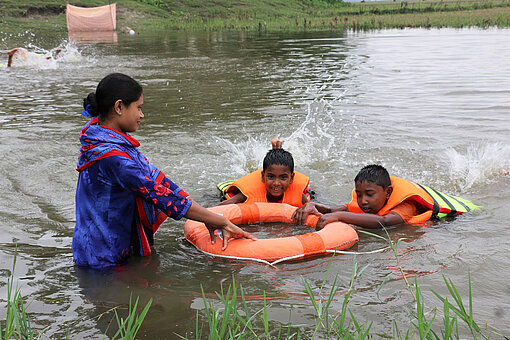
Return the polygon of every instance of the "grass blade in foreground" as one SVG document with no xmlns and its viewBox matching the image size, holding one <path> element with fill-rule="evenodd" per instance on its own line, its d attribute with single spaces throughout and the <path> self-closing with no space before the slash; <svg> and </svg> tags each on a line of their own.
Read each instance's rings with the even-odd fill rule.
<svg viewBox="0 0 510 340">
<path fill-rule="evenodd" d="M 111 339 L 135 339 L 137 334 L 144 319 L 152 303 L 152 299 L 151 298 L 140 314 L 137 314 L 137 310 L 139 298 L 136 299 L 134 306 L 132 306 L 132 302 L 130 297 L 129 310 L 126 319 L 119 318 L 117 311 L 115 309 L 115 316 L 119 329 Z"/>
</svg>

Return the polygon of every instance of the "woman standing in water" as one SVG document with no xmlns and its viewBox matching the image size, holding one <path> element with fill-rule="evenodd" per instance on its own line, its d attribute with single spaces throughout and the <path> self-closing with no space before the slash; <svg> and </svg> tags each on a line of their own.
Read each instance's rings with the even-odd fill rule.
<svg viewBox="0 0 510 340">
<path fill-rule="evenodd" d="M 128 134 L 137 130 L 144 115 L 142 111 L 143 93 L 141 85 L 129 76 L 119 73 L 113 73 L 102 79 L 98 85 L 95 93 L 90 93 L 84 100 L 82 114 L 93 118 L 82 128 L 79 138 L 82 145 L 77 167 L 79 174 L 76 195 L 76 223 L 72 245 L 74 261 L 77 265 L 98 268 L 110 268 L 123 262 L 133 253 L 145 256 L 150 254 L 154 234 L 168 215 L 177 220 L 184 217 L 205 223 L 210 232 L 212 242 L 214 243 L 214 230 L 221 229 L 223 233 L 223 249 L 225 249 L 229 238 L 254 238 L 222 216 L 211 212 L 193 201 L 188 195 L 148 161 L 138 149 L 139 142 Z"/>
</svg>

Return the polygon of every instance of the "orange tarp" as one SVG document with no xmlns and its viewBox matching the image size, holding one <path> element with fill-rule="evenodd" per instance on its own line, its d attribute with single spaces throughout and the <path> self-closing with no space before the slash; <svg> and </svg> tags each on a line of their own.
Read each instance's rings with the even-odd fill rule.
<svg viewBox="0 0 510 340">
<path fill-rule="evenodd" d="M 74 6 L 67 4 L 66 12 L 67 22 L 67 27 L 69 32 L 74 31 L 112 31 L 116 29 L 116 3 L 104 6 L 88 8 Z"/>
</svg>

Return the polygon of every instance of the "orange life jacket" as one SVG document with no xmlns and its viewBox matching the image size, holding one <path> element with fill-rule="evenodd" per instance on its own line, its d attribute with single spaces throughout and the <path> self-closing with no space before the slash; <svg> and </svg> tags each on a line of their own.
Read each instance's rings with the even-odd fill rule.
<svg viewBox="0 0 510 340">
<path fill-rule="evenodd" d="M 252 203 L 261 202 L 268 203 L 266 195 L 267 191 L 264 182 L 262 182 L 262 169 L 259 169 L 237 180 L 227 187 L 225 192 L 230 195 L 237 189 L 243 193 L 247 198 L 244 203 Z M 309 178 L 301 173 L 295 171 L 293 181 L 285 192 L 281 203 L 286 203 L 290 205 L 298 207 L 303 205 L 302 200 L 303 193 L 309 184 Z"/>
<path fill-rule="evenodd" d="M 411 218 L 407 223 L 422 223 L 430 219 L 450 215 L 450 216 L 470 211 L 476 206 L 471 202 L 458 197 L 442 193 L 435 190 L 398 177 L 390 176 L 392 186 L 393 190 L 387 202 L 376 215 L 383 215 L 387 214 L 395 207 L 399 204 L 405 201 L 411 200 L 421 205 L 427 211 Z M 352 199 L 348 206 L 348 212 L 363 213 L 357 202 L 357 196 L 354 188 L 352 192 Z"/>
</svg>

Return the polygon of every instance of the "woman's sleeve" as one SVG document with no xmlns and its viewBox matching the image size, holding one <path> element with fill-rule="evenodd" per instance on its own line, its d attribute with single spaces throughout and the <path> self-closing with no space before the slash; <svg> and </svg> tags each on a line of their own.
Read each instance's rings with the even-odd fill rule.
<svg viewBox="0 0 510 340">
<path fill-rule="evenodd" d="M 185 215 L 192 203 L 189 195 L 180 188 L 165 176 L 158 185 L 149 170 L 143 169 L 135 162 L 129 158 L 117 156 L 113 156 L 101 160 L 105 173 L 108 173 L 111 181 L 118 184 L 126 190 L 134 193 L 145 200 L 153 203 L 158 209 L 162 211 L 170 217 L 177 220 L 181 218 Z M 154 166 L 153 171 L 158 171 Z"/>
</svg>

